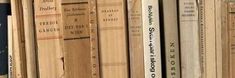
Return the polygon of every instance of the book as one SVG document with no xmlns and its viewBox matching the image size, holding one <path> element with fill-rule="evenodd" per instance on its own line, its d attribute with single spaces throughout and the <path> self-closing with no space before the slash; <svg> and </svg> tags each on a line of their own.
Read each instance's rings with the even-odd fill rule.
<svg viewBox="0 0 235 78">
<path fill-rule="evenodd" d="M 161 58 L 160 35 L 160 28 L 159 5 L 159 1 L 157 0 L 143 0 L 141 1 L 142 5 L 142 16 L 143 22 L 142 20 L 143 26 L 143 40 L 144 52 L 144 56 L 145 74 L 145 78 L 161 78 L 162 76 L 162 69 L 161 62 L 162 64 Z"/>
<path fill-rule="evenodd" d="M 229 23 L 228 17 L 229 11 L 228 13 L 229 5 L 228 7 L 229 2 L 226 0 L 222 0 L 222 12 L 221 10 L 222 14 L 221 13 L 222 17 L 222 29 L 221 27 L 222 31 L 222 47 L 223 45 L 222 49 L 222 53 L 223 51 L 222 56 L 222 78 L 230 78 L 230 74 L 229 69 L 230 71 L 229 62 L 229 46 L 231 46 L 227 43 L 229 43 L 229 33 L 228 35 L 229 31 L 228 33 L 229 29 L 229 26 L 228 21 Z M 231 6 L 230 8 L 232 8 Z"/>
<path fill-rule="evenodd" d="M 222 46 L 223 48 L 222 44 L 223 46 L 222 41 L 223 43 L 222 38 L 222 34 L 223 36 L 222 31 L 223 26 L 222 23 L 222 15 L 223 17 L 222 13 L 223 9 L 222 11 L 223 7 L 222 4 L 222 0 L 215 0 L 215 17 L 216 21 L 215 19 L 216 27 L 216 31 L 215 29 L 216 33 L 216 77 L 219 78 L 223 78 L 222 75 L 223 72 L 222 71 L 223 66 L 222 68 L 223 61 L 221 60 L 223 60 L 222 56 L 223 58 L 222 53 L 223 55 Z"/>
<path fill-rule="evenodd" d="M 142 0 L 128 0 L 128 19 L 129 41 L 129 45 L 130 67 L 130 74 L 131 78 L 145 78 L 145 73 L 144 60 L 144 56 L 143 33 L 143 27 L 144 25 L 142 23 L 143 19 L 142 18 Z"/>
<path fill-rule="evenodd" d="M 215 1 L 213 0 L 200 0 L 199 5 L 199 22 L 200 40 L 199 44 L 200 48 L 201 65 L 202 75 L 203 78 L 217 78 L 217 52 L 220 52 L 216 50 L 217 46 L 216 45 L 216 39 L 217 41 L 216 34 L 216 25 L 217 27 L 216 20 L 216 8 Z"/>
<path fill-rule="evenodd" d="M 166 73 L 166 78 L 180 78 L 181 76 L 180 69 L 180 60 L 179 43 L 179 39 L 178 20 L 177 1 L 175 0 L 161 0 L 161 13 L 162 19 L 160 20 L 162 24 L 161 25 L 164 36 L 164 48 L 163 52 L 165 53 Z"/>
<path fill-rule="evenodd" d="M 179 0 L 179 15 L 180 33 L 180 39 L 181 63 L 182 78 L 201 78 L 201 72 L 199 48 L 199 29 L 198 12 L 198 5 L 196 0 Z"/>
<path fill-rule="evenodd" d="M 10 4 L 9 2 L 11 1 L 7 0 L 0 0 L 0 44 L 1 42 L 0 47 L 0 76 L 5 75 L 7 75 L 8 71 L 8 49 L 7 51 L 8 47 L 6 46 L 8 46 L 7 41 L 8 40 L 7 35 L 7 17 L 10 13 L 11 12 L 10 9 Z"/>
<path fill-rule="evenodd" d="M 161 68 L 161 64 L 160 36 L 160 29 L 159 12 L 158 1 L 154 1 L 136 0 L 128 0 L 128 11 L 129 19 L 128 17 L 129 31 L 130 57 L 131 77 L 132 78 L 148 78 L 153 77 L 160 78 L 162 77 Z"/>
<path fill-rule="evenodd" d="M 91 61 L 92 67 L 91 65 L 92 71 L 92 78 L 100 78 L 100 69 L 99 56 L 100 58 L 99 53 L 98 38 L 98 27 L 97 14 L 98 16 L 97 11 L 97 0 L 90 0 L 88 1 L 89 7 L 89 18 L 90 34 L 90 40 L 91 48 L 90 46 L 91 54 Z"/>
<path fill-rule="evenodd" d="M 63 33 L 61 27 L 62 29 L 61 8 L 61 4 L 60 0 L 35 0 L 34 3 L 34 11 L 35 25 L 36 31 L 35 29 L 36 37 L 36 41 L 37 45 L 36 46 L 37 52 L 38 72 L 40 78 L 64 78 L 64 61 L 63 42 Z"/>
<path fill-rule="evenodd" d="M 14 66 L 13 71 L 15 71 L 16 78 L 26 78 L 27 76 L 26 60 L 25 53 L 25 42 L 24 31 L 24 27 L 23 27 L 24 25 L 22 19 L 23 21 L 23 17 L 22 12 L 23 14 L 21 0 L 11 0 L 11 10 L 12 14 L 13 36 L 13 50 L 14 48 L 13 53 L 14 51 L 13 55 L 14 63 L 13 62 Z"/>
<path fill-rule="evenodd" d="M 97 0 L 97 4 L 98 22 L 99 48 L 100 62 L 101 78 L 128 78 L 129 76 L 129 71 L 128 56 L 127 33 L 127 29 L 126 4 L 126 0 Z"/>
<path fill-rule="evenodd" d="M 228 2 L 227 3 L 227 14 L 226 12 L 227 16 L 227 28 L 226 30 L 228 31 L 226 31 L 228 35 L 227 34 L 228 43 L 225 45 L 227 45 L 226 49 L 227 49 L 226 55 L 227 53 L 227 57 L 223 57 L 223 59 L 226 59 L 222 61 L 227 61 L 226 68 L 228 69 L 225 69 L 225 73 L 226 72 L 223 77 L 232 78 L 234 78 L 235 77 L 234 72 L 235 72 L 235 68 L 234 63 L 235 65 L 234 58 L 234 25 L 235 13 L 234 15 L 235 11 L 234 9 L 235 7 L 235 3 L 234 1 L 230 1 Z"/>
<path fill-rule="evenodd" d="M 15 78 L 15 74 L 14 76 L 13 71 L 14 73 L 13 68 L 14 63 L 12 62 L 14 62 L 13 59 L 14 61 L 13 56 L 13 29 L 12 20 L 12 16 L 9 15 L 8 18 L 8 78 Z"/>
<path fill-rule="evenodd" d="M 33 0 L 22 0 L 22 6 L 23 14 L 21 15 L 25 16 L 23 18 L 24 27 L 25 47 L 26 60 L 27 72 L 27 77 L 30 78 L 35 78 L 37 77 L 36 62 L 36 51 L 35 47 L 36 47 L 35 41 L 35 37 L 34 33 L 35 31 L 34 24 L 33 5 Z"/>
<path fill-rule="evenodd" d="M 95 57 L 98 59 L 98 58 L 96 54 L 97 50 L 95 53 L 92 53 L 93 49 L 98 47 L 94 47 L 92 50 L 92 46 L 96 46 L 94 45 L 98 43 L 96 42 L 98 41 L 92 42 L 91 35 L 92 34 L 91 29 L 94 29 L 92 30 L 97 31 L 97 29 L 95 30 L 95 29 L 91 28 L 90 17 L 90 1 L 88 0 L 72 0 L 68 1 L 66 0 L 62 0 L 62 20 L 63 24 L 64 48 L 64 55 L 65 77 L 68 78 L 75 78 L 79 77 L 84 78 L 99 78 L 98 73 L 93 71 L 98 71 L 97 68 L 99 67 L 93 68 L 93 66 L 94 64 L 98 66 L 97 63 L 99 62 L 95 58 L 93 62 L 93 58 Z M 92 39 L 98 39 L 96 38 L 98 37 L 94 38 Z"/>
</svg>

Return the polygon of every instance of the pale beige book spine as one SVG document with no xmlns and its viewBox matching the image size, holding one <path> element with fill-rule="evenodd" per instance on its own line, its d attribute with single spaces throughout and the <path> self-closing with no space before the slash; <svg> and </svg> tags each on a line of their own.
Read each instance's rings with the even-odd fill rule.
<svg viewBox="0 0 235 78">
<path fill-rule="evenodd" d="M 33 8 L 33 0 L 22 0 L 22 4 L 23 16 L 24 16 L 23 19 L 24 27 L 25 33 L 24 31 L 25 37 L 25 47 L 27 68 L 27 77 L 30 78 L 35 78 L 37 77 L 36 62 L 36 52 L 35 45 L 36 47 L 35 43 L 34 28 Z"/>
<path fill-rule="evenodd" d="M 200 1 L 199 14 L 199 19 L 200 29 L 199 27 L 200 35 L 200 54 L 201 60 L 202 78 L 217 78 L 217 61 L 216 41 L 216 12 L 215 1 L 213 0 L 202 0 Z"/>
<path fill-rule="evenodd" d="M 180 55 L 179 48 L 179 40 L 178 27 L 177 10 L 177 1 L 175 0 L 163 0 L 162 2 L 163 12 L 164 26 L 161 26 L 165 29 L 163 30 L 164 32 L 165 49 L 166 65 L 166 70 L 167 78 L 179 78 L 181 77 L 180 68 L 180 60 L 179 53 Z"/>
<path fill-rule="evenodd" d="M 91 46 L 90 48 L 91 52 L 90 59 L 91 57 L 91 62 L 92 66 L 91 64 L 92 72 L 92 78 L 100 78 L 100 70 L 99 57 L 99 53 L 98 38 L 98 28 L 97 13 L 97 0 L 88 0 L 89 8 L 89 19 L 90 35 L 90 41 Z"/>
<path fill-rule="evenodd" d="M 14 78 L 15 77 L 13 73 L 13 63 L 14 65 L 13 60 L 13 30 L 12 25 L 13 27 L 12 22 L 12 16 L 8 16 L 8 77 L 10 78 Z"/>
<path fill-rule="evenodd" d="M 60 0 L 35 0 L 34 3 L 35 22 L 37 47 L 38 67 L 39 78 L 64 78 L 64 65 L 63 46 L 63 41 L 62 30 L 61 13 L 61 4 Z"/>
<path fill-rule="evenodd" d="M 131 78 L 143 78 L 145 77 L 144 64 L 144 53 L 143 36 L 143 32 L 142 15 L 142 10 L 141 8 L 142 4 L 141 0 L 128 0 L 128 20 L 129 36 L 129 44 L 130 50 L 129 54 L 130 58 L 130 74 Z"/>
<path fill-rule="evenodd" d="M 65 78 L 75 78 L 79 77 L 84 78 L 92 78 L 93 74 L 92 73 L 93 68 L 92 70 L 91 52 L 92 50 L 91 51 L 90 30 L 89 15 L 89 5 L 88 0 L 62 0 L 61 6 L 62 8 L 62 20 L 63 24 L 64 48 L 65 56 L 64 54 L 65 64 L 64 62 L 65 70 Z"/>
<path fill-rule="evenodd" d="M 98 22 L 99 40 L 100 58 L 101 76 L 103 78 L 127 78 L 129 77 L 128 59 L 128 53 L 127 46 L 128 48 L 127 41 L 127 28 L 126 11 L 125 6 L 126 8 L 126 0 L 97 0 Z"/>
<path fill-rule="evenodd" d="M 23 24 L 22 7 L 21 0 L 11 0 L 11 7 L 12 15 L 13 31 L 13 39 L 14 37 L 13 41 L 14 53 L 13 57 L 14 57 L 15 70 L 16 78 L 26 78 L 27 76 L 26 60 L 25 57 L 25 47 L 24 30 Z"/>
<path fill-rule="evenodd" d="M 179 0 L 179 14 L 180 32 L 180 36 L 181 60 L 181 64 L 182 78 L 201 78 L 200 60 L 199 51 L 199 33 L 198 16 L 198 5 L 196 0 Z"/>
</svg>

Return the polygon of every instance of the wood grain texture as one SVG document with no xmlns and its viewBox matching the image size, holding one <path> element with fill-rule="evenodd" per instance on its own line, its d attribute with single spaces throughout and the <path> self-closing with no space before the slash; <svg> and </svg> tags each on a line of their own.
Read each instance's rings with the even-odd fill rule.
<svg viewBox="0 0 235 78">
<path fill-rule="evenodd" d="M 127 31 L 126 14 L 125 10 L 126 12 L 125 6 L 126 8 L 126 0 L 97 0 L 98 19 L 99 37 L 100 61 L 101 73 L 102 71 L 101 76 L 103 78 L 127 78 L 129 77 L 128 68 L 128 53 L 127 46 L 128 48 L 127 41 Z"/>
<path fill-rule="evenodd" d="M 196 0 L 179 0 L 179 14 L 180 22 L 179 20 L 180 26 L 180 33 L 181 55 L 181 62 L 182 78 L 201 78 L 200 60 L 199 52 L 199 33 L 198 16 L 198 6 Z M 192 8 L 187 8 L 187 7 L 191 7 Z"/>
<path fill-rule="evenodd" d="M 42 0 L 35 0 L 34 3 L 35 22 L 36 32 L 37 47 L 38 63 L 39 77 L 42 78 L 64 78 L 64 68 L 63 45 L 62 29 L 61 15 L 61 11 L 60 0 L 52 0 L 48 1 Z"/>
<path fill-rule="evenodd" d="M 143 78 L 145 77 L 144 64 L 144 55 L 143 38 L 143 32 L 142 17 L 141 0 L 128 0 L 128 22 L 129 34 L 129 38 L 130 60 L 130 74 L 131 78 Z"/>
<path fill-rule="evenodd" d="M 37 62 L 36 59 L 36 53 L 35 34 L 34 22 L 33 9 L 33 0 L 22 0 L 22 5 L 23 15 L 24 17 L 23 18 L 24 28 L 25 32 L 24 30 L 25 40 L 25 47 L 27 68 L 27 78 L 35 78 L 37 77 L 36 62 Z"/>
</svg>

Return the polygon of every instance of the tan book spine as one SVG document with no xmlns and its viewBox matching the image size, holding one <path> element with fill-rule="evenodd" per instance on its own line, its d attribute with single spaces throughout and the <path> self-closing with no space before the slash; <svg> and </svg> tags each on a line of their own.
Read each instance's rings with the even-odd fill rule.
<svg viewBox="0 0 235 78">
<path fill-rule="evenodd" d="M 235 2 L 229 2 L 228 5 L 228 52 L 229 50 L 228 54 L 229 60 L 228 58 L 229 62 L 228 60 L 229 64 L 228 62 L 229 66 L 228 64 L 229 68 L 229 72 L 228 70 L 229 74 L 229 77 L 227 78 L 234 78 L 235 76 L 235 61 L 234 63 L 235 58 L 234 54 L 235 52 L 235 48 L 234 50 L 235 44 L 235 36 L 234 38 L 235 34 L 234 36 L 235 30 L 234 32 L 235 28 L 235 21 L 234 23 L 235 17 Z"/>
<path fill-rule="evenodd" d="M 33 9 L 33 0 L 22 0 L 23 14 L 24 18 L 23 19 L 24 27 L 25 33 L 24 31 L 25 37 L 25 43 L 26 55 L 27 75 L 28 78 L 35 78 L 37 77 L 36 66 L 36 54 L 35 50 L 36 52 L 35 46 L 36 46 L 35 44 L 34 31 L 35 33 L 34 28 L 35 30 L 34 26 Z"/>
<path fill-rule="evenodd" d="M 63 70 L 64 65 L 63 48 L 63 39 L 62 32 L 61 11 L 60 0 L 35 0 L 34 3 L 35 22 L 36 32 L 37 49 L 38 63 L 39 77 L 42 78 L 64 78 L 64 68 Z"/>
<path fill-rule="evenodd" d="M 128 59 L 128 53 L 127 46 L 128 48 L 127 41 L 127 33 L 126 9 L 125 10 L 126 4 L 126 0 L 97 0 L 98 19 L 99 37 L 100 61 L 101 73 L 102 71 L 101 76 L 103 78 L 127 78 L 129 77 Z"/>
<path fill-rule="evenodd" d="M 219 78 L 223 78 L 222 75 L 222 63 L 223 65 L 222 60 L 222 6 L 223 8 L 222 4 L 222 0 L 215 0 L 215 9 L 216 7 L 215 11 L 216 9 L 215 13 L 215 17 L 216 21 L 215 19 L 216 27 L 216 31 L 215 29 L 216 33 L 216 74 L 217 76 L 215 77 Z"/>
<path fill-rule="evenodd" d="M 13 63 L 14 65 L 13 60 L 13 30 L 12 26 L 13 28 L 12 21 L 12 16 L 8 16 L 8 77 L 10 78 L 14 78 L 13 69 Z"/>
<path fill-rule="evenodd" d="M 91 52 L 90 59 L 91 57 L 91 62 L 92 66 L 91 64 L 92 72 L 92 78 L 100 78 L 100 70 L 99 57 L 99 53 L 98 38 L 98 28 L 97 13 L 97 0 L 88 0 L 89 2 L 88 1 L 89 7 L 89 19 L 90 35 L 90 41 L 91 46 L 90 48 Z"/>
<path fill-rule="evenodd" d="M 180 55 L 179 48 L 179 42 L 178 27 L 177 10 L 177 1 L 175 0 L 163 0 L 162 2 L 163 12 L 164 22 L 163 26 L 164 30 L 165 48 L 166 66 L 167 78 L 179 78 L 181 77 L 180 68 L 180 60 L 179 53 Z"/>
<path fill-rule="evenodd" d="M 93 58 L 92 54 L 96 54 L 93 56 L 98 59 L 97 55 L 96 55 L 97 52 L 98 50 L 94 53 L 91 52 L 95 50 L 92 49 L 99 49 L 96 47 L 97 41 L 95 41 L 91 40 L 91 33 L 93 39 L 97 39 L 97 37 L 94 37 L 93 32 L 96 33 L 97 29 L 96 31 L 95 28 L 91 28 L 90 19 L 90 5 L 89 0 L 69 0 L 71 1 L 66 0 L 62 0 L 62 13 L 64 32 L 64 38 L 65 66 L 65 72 L 66 78 L 75 78 L 79 77 L 84 78 L 97 78 L 99 73 L 96 72 L 94 72 L 99 70 L 95 69 L 99 67 L 92 68 L 94 67 L 92 67 L 95 63 L 96 66 L 99 61 L 95 59 L 93 62 Z M 91 30 L 92 29 L 95 31 L 91 32 Z M 95 21 L 94 19 L 93 23 Z M 95 44 L 93 43 L 96 42 Z"/>
<path fill-rule="evenodd" d="M 25 46 L 24 31 L 23 22 L 22 7 L 21 0 L 11 0 L 11 7 L 12 15 L 13 31 L 13 40 L 14 54 L 13 56 L 15 60 L 14 59 L 15 66 L 15 70 L 16 78 L 26 78 L 27 76 L 26 60 L 25 55 Z"/>
<path fill-rule="evenodd" d="M 180 34 L 180 41 L 181 47 L 180 45 L 181 51 L 181 64 L 182 78 L 201 78 L 200 60 L 199 52 L 199 33 L 198 16 L 198 5 L 196 0 L 179 0 L 179 10 Z"/>
<path fill-rule="evenodd" d="M 215 1 L 213 0 L 202 0 L 200 1 L 199 14 L 199 21 L 200 29 L 199 27 L 200 35 L 200 55 L 201 59 L 202 77 L 205 78 L 217 78 L 217 60 L 216 41 L 216 8 Z"/>
<path fill-rule="evenodd" d="M 223 62 L 222 67 L 222 73 L 223 71 L 222 75 L 222 78 L 230 78 L 229 75 L 229 52 L 228 54 L 229 50 L 228 46 L 229 41 L 228 36 L 229 38 L 228 31 L 228 9 L 227 0 L 222 0 L 222 12 L 221 10 L 222 14 L 222 42 L 223 40 L 222 44 L 223 48 L 222 46 L 222 53 L 223 51 L 222 56 L 222 64 Z"/>
<path fill-rule="evenodd" d="M 142 16 L 142 10 L 141 8 L 142 4 L 141 0 L 128 0 L 128 18 L 129 38 L 130 60 L 130 74 L 131 78 L 143 78 L 145 77 L 144 64 L 144 56 L 143 33 Z"/>
</svg>

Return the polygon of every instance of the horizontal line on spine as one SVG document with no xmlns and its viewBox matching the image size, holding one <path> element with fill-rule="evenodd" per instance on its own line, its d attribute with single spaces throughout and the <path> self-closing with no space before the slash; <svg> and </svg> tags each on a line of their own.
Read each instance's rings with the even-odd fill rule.
<svg viewBox="0 0 235 78">
<path fill-rule="evenodd" d="M 88 4 L 88 2 L 75 2 L 73 3 L 62 3 L 62 5 L 66 5 L 77 4 Z"/>
<path fill-rule="evenodd" d="M 89 39 L 91 37 L 79 37 L 77 38 L 66 38 L 63 40 L 71 40 L 84 39 Z"/>
</svg>

